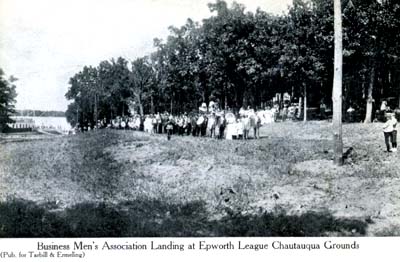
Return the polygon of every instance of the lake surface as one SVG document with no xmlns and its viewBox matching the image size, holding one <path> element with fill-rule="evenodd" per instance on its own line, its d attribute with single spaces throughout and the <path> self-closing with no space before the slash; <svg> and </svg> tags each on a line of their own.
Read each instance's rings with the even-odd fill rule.
<svg viewBox="0 0 400 262">
<path fill-rule="evenodd" d="M 50 128 L 61 130 L 69 130 L 72 128 L 70 124 L 67 121 L 65 117 L 30 117 L 26 116 L 22 117 L 23 116 L 17 116 L 12 118 L 17 121 L 17 122 L 26 120 L 29 121 L 33 121 L 35 127 L 39 127 Z"/>
</svg>

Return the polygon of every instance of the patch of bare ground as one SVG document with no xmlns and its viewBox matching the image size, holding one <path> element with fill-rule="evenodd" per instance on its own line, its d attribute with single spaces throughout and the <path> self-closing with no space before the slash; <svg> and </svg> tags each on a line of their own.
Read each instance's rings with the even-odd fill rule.
<svg viewBox="0 0 400 262">
<path fill-rule="evenodd" d="M 174 137 L 172 141 L 166 141 L 165 136 L 150 136 L 150 141 L 132 152 L 132 147 L 119 147 L 114 150 L 120 162 L 124 159 L 137 164 L 134 177 L 127 173 L 125 177 L 130 188 L 135 189 L 125 191 L 125 197 L 135 197 L 142 195 L 165 199 L 172 202 L 188 202 L 198 200 L 205 200 L 209 211 L 216 220 L 223 215 L 226 208 L 245 214 L 254 214 L 261 210 L 272 212 L 278 207 L 291 215 L 300 215 L 310 211 L 321 212 L 329 212 L 340 218 L 357 218 L 370 224 L 368 234 L 374 235 L 394 224 L 399 224 L 397 204 L 400 198 L 396 191 L 389 189 L 398 187 L 398 173 L 396 155 L 384 154 L 379 126 L 351 125 L 344 125 L 344 134 L 350 136 L 345 141 L 345 149 L 352 147 L 351 154 L 347 156 L 345 165 L 340 167 L 333 164 L 331 146 L 329 140 L 331 124 L 327 122 L 316 122 L 308 125 L 301 123 L 282 123 L 264 128 L 262 132 L 264 138 L 259 140 L 239 141 L 217 141 L 206 138 Z"/>
<path fill-rule="evenodd" d="M 314 201 L 314 208 L 323 207 L 336 216 L 340 217 L 355 218 L 359 218 L 371 223 L 368 232 L 369 235 L 390 235 L 389 232 L 393 235 L 399 235 L 400 213 L 400 194 L 397 189 L 400 187 L 400 180 L 398 177 L 398 170 L 392 170 L 393 174 L 387 173 L 382 173 L 370 168 L 370 164 L 363 161 L 359 165 L 352 163 L 341 166 L 337 166 L 330 160 L 311 160 L 298 163 L 293 166 L 293 174 L 308 179 L 302 179 L 302 181 L 308 180 L 308 186 L 302 183 L 298 186 L 304 189 L 308 189 L 304 196 L 308 195 L 309 200 Z M 391 155 L 387 155 L 388 159 L 383 161 L 390 161 Z M 381 169 L 387 169 L 377 163 Z M 319 192 L 319 197 L 315 197 L 317 192 Z"/>
</svg>

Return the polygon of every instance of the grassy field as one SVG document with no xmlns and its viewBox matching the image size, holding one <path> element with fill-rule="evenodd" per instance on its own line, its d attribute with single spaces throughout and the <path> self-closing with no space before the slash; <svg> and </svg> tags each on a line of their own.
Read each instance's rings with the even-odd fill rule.
<svg viewBox="0 0 400 262">
<path fill-rule="evenodd" d="M 262 127 L 260 140 L 234 141 L 175 136 L 169 142 L 165 135 L 150 135 L 138 132 L 105 130 L 65 137 L 39 135 L 19 136 L 0 136 L 0 237 L 131 236 L 366 236 L 400 235 L 400 163 L 398 153 L 386 153 L 380 124 L 347 124 L 343 126 L 345 150 L 353 148 L 342 168 L 332 165 L 333 152 L 331 123 L 325 122 L 285 122 Z"/>
</svg>

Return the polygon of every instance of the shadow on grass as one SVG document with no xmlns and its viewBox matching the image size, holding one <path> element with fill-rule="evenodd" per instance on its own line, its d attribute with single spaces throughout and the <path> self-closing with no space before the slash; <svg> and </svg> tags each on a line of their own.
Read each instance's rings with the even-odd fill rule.
<svg viewBox="0 0 400 262">
<path fill-rule="evenodd" d="M 324 236 L 331 232 L 341 236 L 365 236 L 367 223 L 363 221 L 347 219 L 338 219 L 327 213 L 317 213 L 311 212 L 298 216 L 289 216 L 281 212 L 275 213 L 264 213 L 257 215 L 242 215 L 229 213 L 219 220 L 209 220 L 204 202 L 193 202 L 181 205 L 171 205 L 155 200 L 139 200 L 124 202 L 114 205 L 106 203 L 83 203 L 61 211 L 50 211 L 44 206 L 38 205 L 33 202 L 19 199 L 0 203 L 0 237 L 208 237 L 233 236 Z"/>
</svg>

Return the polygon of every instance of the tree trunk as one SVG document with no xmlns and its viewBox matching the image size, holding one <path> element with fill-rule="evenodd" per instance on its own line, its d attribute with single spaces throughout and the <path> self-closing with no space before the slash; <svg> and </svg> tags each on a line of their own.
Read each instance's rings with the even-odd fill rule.
<svg viewBox="0 0 400 262">
<path fill-rule="evenodd" d="M 139 93 L 135 94 L 135 101 L 136 99 L 135 104 L 136 102 L 139 108 L 139 114 L 141 118 L 144 116 L 144 112 L 143 105 L 141 97 L 141 95 L 142 94 Z"/>
<path fill-rule="evenodd" d="M 110 120 L 113 120 L 113 109 L 111 106 L 110 115 Z"/>
<path fill-rule="evenodd" d="M 79 109 L 77 105 L 76 112 L 76 125 L 75 126 L 79 124 Z"/>
<path fill-rule="evenodd" d="M 400 95 L 399 93 L 398 102 L 398 106 L 400 109 Z"/>
<path fill-rule="evenodd" d="M 224 89 L 224 95 L 223 104 L 220 106 L 224 108 L 221 109 L 226 110 L 227 108 L 228 103 L 227 98 L 226 91 Z M 400 97 L 399 98 L 400 100 Z"/>
<path fill-rule="evenodd" d="M 304 84 L 304 108 L 303 121 L 306 122 L 307 120 L 307 91 L 306 84 Z"/>
<path fill-rule="evenodd" d="M 151 114 L 155 114 L 154 102 L 153 95 L 151 95 Z"/>
<path fill-rule="evenodd" d="M 173 110 L 173 98 L 171 98 L 170 105 L 170 113 L 172 116 Z"/>
<path fill-rule="evenodd" d="M 298 113 L 297 117 L 298 117 L 299 120 L 301 116 L 301 112 L 303 108 L 303 100 L 300 96 L 299 100 Z"/>
<path fill-rule="evenodd" d="M 342 29 L 341 0 L 334 0 L 334 25 L 335 39 L 334 62 L 334 74 L 332 98 L 333 102 L 333 125 L 334 155 L 334 163 L 337 165 L 343 165 L 343 152 L 342 129 L 342 66 L 343 62 Z"/>
<path fill-rule="evenodd" d="M 371 69 L 369 86 L 368 87 L 368 92 L 366 108 L 366 114 L 365 118 L 364 123 L 370 123 L 372 122 L 372 118 L 373 102 L 374 101 L 373 96 L 374 81 L 375 75 L 375 66 L 373 65 Z"/>
<path fill-rule="evenodd" d="M 139 103 L 139 111 L 140 117 L 143 117 L 144 116 L 144 112 L 143 105 L 140 101 Z"/>
</svg>

